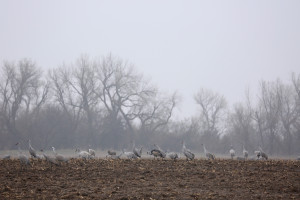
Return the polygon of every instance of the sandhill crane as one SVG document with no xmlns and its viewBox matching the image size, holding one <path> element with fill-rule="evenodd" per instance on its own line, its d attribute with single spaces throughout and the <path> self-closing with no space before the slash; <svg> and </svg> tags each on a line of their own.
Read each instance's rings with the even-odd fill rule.
<svg viewBox="0 0 300 200">
<path fill-rule="evenodd" d="M 9 155 L 5 155 L 1 158 L 4 160 L 8 160 L 12 157 Z"/>
<path fill-rule="evenodd" d="M 142 152 L 143 147 L 142 147 L 139 149 L 135 147 L 135 142 L 133 142 L 133 152 L 137 157 L 141 158 Z"/>
<path fill-rule="evenodd" d="M 125 152 L 123 149 L 123 154 L 129 159 L 137 159 L 138 157 L 132 152 Z"/>
<path fill-rule="evenodd" d="M 186 142 L 182 142 L 183 147 L 182 145 L 182 151 L 185 156 L 187 159 L 188 160 L 193 160 L 195 157 L 194 153 L 193 153 L 188 149 L 186 148 L 185 143 Z"/>
<path fill-rule="evenodd" d="M 58 167 L 59 164 L 56 158 L 52 157 L 49 156 L 43 153 L 43 155 L 46 161 L 50 163 L 52 169 L 52 165 L 57 165 Z"/>
<path fill-rule="evenodd" d="M 243 144 L 243 155 L 246 160 L 248 157 L 248 152 L 245 148 Z"/>
<path fill-rule="evenodd" d="M 235 150 L 234 150 L 232 145 L 231 144 L 231 148 L 229 152 L 231 157 L 231 159 L 233 159 L 235 155 Z"/>
<path fill-rule="evenodd" d="M 68 158 L 67 158 L 62 155 L 57 153 L 54 146 L 53 148 L 52 146 L 52 149 L 54 153 L 56 160 L 60 162 L 68 162 Z"/>
<path fill-rule="evenodd" d="M 154 149 L 149 152 L 146 153 L 155 157 L 154 158 L 154 159 L 159 157 L 164 158 L 165 158 L 161 151 L 157 149 Z"/>
<path fill-rule="evenodd" d="M 18 147 L 18 159 L 19 159 L 21 164 L 21 168 L 23 168 L 23 165 L 28 166 L 28 165 L 31 166 L 30 160 L 29 159 L 26 155 L 22 154 L 21 149 L 19 145 L 21 143 L 16 143 L 16 144 Z"/>
<path fill-rule="evenodd" d="M 109 156 L 117 155 L 116 154 L 116 152 L 111 150 L 108 150 L 107 152 Z"/>
<path fill-rule="evenodd" d="M 261 147 L 259 147 L 260 152 L 260 156 L 266 160 L 268 160 L 268 155 L 263 151 Z"/>
<path fill-rule="evenodd" d="M 208 158 L 209 161 L 210 159 L 213 160 L 215 159 L 215 155 L 207 151 L 205 146 L 206 145 L 202 144 L 204 151 L 205 156 Z"/>
<path fill-rule="evenodd" d="M 168 157 L 173 160 L 179 159 L 178 158 L 178 154 L 174 152 L 167 152 L 166 155 Z"/>
<path fill-rule="evenodd" d="M 166 156 L 166 153 L 156 144 L 153 145 L 158 149 L 156 150 L 159 150 L 161 154 L 162 159 L 163 158 L 167 157 Z"/>
<path fill-rule="evenodd" d="M 96 151 L 90 148 L 92 146 L 90 145 L 89 144 L 89 148 L 87 152 L 90 153 L 91 156 L 95 157 L 96 152 L 94 152 Z"/>
<path fill-rule="evenodd" d="M 257 157 L 257 159 L 260 159 L 261 153 L 260 151 L 254 151 L 254 153 Z"/>
<path fill-rule="evenodd" d="M 95 157 L 96 152 L 95 154 L 95 150 L 91 149 L 88 149 L 88 154 L 89 152 L 91 156 Z"/>
<path fill-rule="evenodd" d="M 77 152 L 80 159 L 81 158 L 86 159 L 90 159 L 91 158 L 91 154 L 86 151 L 81 151 L 80 149 L 76 149 L 75 152 Z"/>
<path fill-rule="evenodd" d="M 147 154 L 154 156 L 154 159 L 159 157 L 163 158 L 162 159 L 166 157 L 166 153 L 162 151 L 160 147 L 156 144 L 153 145 L 157 148 L 151 150 L 150 152 L 147 152 Z"/>
<path fill-rule="evenodd" d="M 37 158 L 37 155 L 35 150 L 31 145 L 31 141 L 29 138 L 28 142 L 29 146 L 29 151 L 30 155 L 34 158 Z"/>
<path fill-rule="evenodd" d="M 106 155 L 106 158 L 113 159 L 120 159 L 120 157 L 121 157 L 123 153 L 122 152 L 118 155 Z"/>
</svg>

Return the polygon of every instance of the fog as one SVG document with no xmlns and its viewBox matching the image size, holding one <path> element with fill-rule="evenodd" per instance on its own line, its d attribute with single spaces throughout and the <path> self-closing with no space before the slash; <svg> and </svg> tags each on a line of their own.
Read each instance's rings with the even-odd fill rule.
<svg viewBox="0 0 300 200">
<path fill-rule="evenodd" d="M 246 86 L 255 91 L 260 80 L 273 80 L 279 77 L 285 81 L 289 79 L 292 72 L 299 72 L 300 32 L 299 12 L 300 5 L 299 1 L 212 1 L 153 1 L 149 2 L 133 1 L 42 1 L 2 1 L 0 8 L 0 23 L 1 27 L 0 38 L 0 60 L 17 60 L 21 58 L 30 58 L 36 61 L 38 65 L 44 68 L 49 68 L 74 61 L 82 54 L 87 54 L 93 57 L 101 56 L 112 53 L 135 64 L 138 69 L 151 79 L 161 88 L 167 91 L 177 90 L 183 98 L 178 117 L 187 117 L 195 113 L 196 107 L 192 97 L 200 87 L 209 88 L 224 95 L 232 103 L 244 100 L 244 93 Z"/>
<path fill-rule="evenodd" d="M 43 77 L 47 75 L 48 71 L 63 65 L 70 68 L 76 66 L 77 60 L 86 55 L 91 62 L 98 61 L 109 54 L 134 67 L 134 71 L 143 75 L 143 80 L 150 82 L 152 86 L 158 88 L 158 99 L 170 99 L 176 91 L 176 105 L 172 113 L 171 121 L 167 121 L 168 128 L 164 127 L 158 132 L 180 132 L 178 125 L 169 124 L 179 122 L 188 126 L 195 125 L 195 129 L 205 129 L 203 124 L 194 125 L 195 118 L 200 117 L 203 110 L 195 100 L 195 95 L 202 91 L 208 91 L 224 97 L 227 103 L 226 112 L 234 112 L 236 103 L 247 104 L 246 92 L 249 90 L 252 107 L 257 107 L 262 96 L 263 81 L 271 89 L 279 78 L 281 85 L 293 87 L 292 72 L 297 80 L 300 69 L 300 20 L 300 1 L 154 1 L 67 1 L 0 1 L 0 59 L 2 67 L 4 61 L 17 63 L 24 58 L 34 62 L 36 67 L 44 72 Z M 276 136 L 276 141 L 285 141 L 284 131 L 276 125 L 258 141 L 255 136 L 240 143 L 252 143 L 247 147 L 253 150 L 259 146 L 266 146 L 267 151 L 275 151 L 262 141 L 264 137 L 269 138 L 269 134 Z M 66 147 L 86 145 L 92 141 L 79 142 L 79 138 L 72 140 L 64 138 L 70 142 Z M 214 151 L 227 151 L 230 143 L 234 143 L 235 139 L 231 137 L 225 144 Z M 173 142 L 180 149 L 180 140 L 189 140 L 187 135 L 176 138 Z M 116 148 L 120 149 L 134 139 L 132 136 L 121 144 L 114 144 Z M 292 126 L 293 138 L 299 138 L 299 126 Z M 226 135 L 229 128 L 218 127 L 218 135 Z M 284 143 L 276 153 L 288 152 Z M 80 132 L 87 127 L 83 126 L 76 130 L 80 139 Z M 145 145 L 145 138 L 140 138 L 136 141 Z M 295 147 L 299 144 L 299 140 L 292 140 Z M 55 144 L 48 141 L 44 138 L 45 145 Z M 299 153 L 299 148 L 293 148 L 293 153 Z M 251 122 L 255 130 L 255 134 L 259 132 Z M 40 141 L 32 139 L 35 144 Z M 150 142 L 155 142 L 160 139 L 154 139 Z M 172 148 L 171 144 L 164 147 Z M 197 151 L 203 151 L 200 146 Z M 166 134 L 162 137 L 168 138 Z M 275 142 L 270 146 L 278 144 Z"/>
</svg>

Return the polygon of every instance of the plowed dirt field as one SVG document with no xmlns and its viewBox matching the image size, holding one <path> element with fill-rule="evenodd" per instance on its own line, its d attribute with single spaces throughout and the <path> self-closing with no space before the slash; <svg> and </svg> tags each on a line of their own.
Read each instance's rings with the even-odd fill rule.
<svg viewBox="0 0 300 200">
<path fill-rule="evenodd" d="M 214 160 L 216 161 L 200 160 L 187 161 L 183 160 L 178 161 L 145 159 L 139 160 L 114 160 L 96 159 L 84 161 L 77 159 L 71 159 L 68 163 L 64 163 L 58 166 L 51 166 L 46 161 L 38 160 L 31 160 L 33 166 L 22 169 L 18 160 L 0 160 L 0 199 L 300 199 L 300 161 L 280 161 L 276 160 L 262 161 Z"/>
</svg>

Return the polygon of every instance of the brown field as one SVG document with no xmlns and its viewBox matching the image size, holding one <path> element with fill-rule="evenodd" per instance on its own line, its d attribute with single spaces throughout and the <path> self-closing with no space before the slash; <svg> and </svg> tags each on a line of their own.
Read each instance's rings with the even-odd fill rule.
<svg viewBox="0 0 300 200">
<path fill-rule="evenodd" d="M 22 169 L 18 160 L 0 160 L 0 199 L 300 199 L 300 161 L 281 161 L 277 160 L 263 161 L 252 161 L 218 160 L 213 161 L 201 160 L 188 161 L 182 160 L 175 161 L 167 160 L 154 160 L 150 159 L 134 160 L 113 160 L 97 159 L 85 161 L 77 159 L 72 159 L 67 163 L 57 166 L 51 166 L 44 161 L 38 160 L 32 160 L 32 166 Z"/>
</svg>

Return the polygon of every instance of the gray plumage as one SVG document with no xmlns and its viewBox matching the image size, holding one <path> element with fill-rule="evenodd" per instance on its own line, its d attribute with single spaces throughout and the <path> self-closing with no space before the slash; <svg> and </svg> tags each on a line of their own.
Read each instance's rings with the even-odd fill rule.
<svg viewBox="0 0 300 200">
<path fill-rule="evenodd" d="M 268 155 L 263 151 L 261 147 L 259 147 L 260 153 L 260 155 L 263 159 L 268 160 Z"/>
<path fill-rule="evenodd" d="M 229 152 L 231 157 L 231 159 L 233 159 L 235 155 L 235 150 L 234 150 L 232 145 L 231 144 L 231 148 Z"/>
<path fill-rule="evenodd" d="M 168 157 L 173 160 L 179 159 L 178 158 L 178 154 L 174 152 L 168 152 L 166 153 L 167 157 Z"/>
<path fill-rule="evenodd" d="M 52 164 L 56 165 L 60 165 L 59 164 L 55 157 L 51 157 L 47 155 L 43 154 L 43 156 L 44 156 L 46 161 L 50 163 L 52 166 Z"/>
<path fill-rule="evenodd" d="M 8 160 L 12 157 L 9 155 L 5 155 L 5 157 L 4 155 L 2 159 L 4 160 Z"/>
<path fill-rule="evenodd" d="M 66 157 L 62 155 L 57 153 L 54 147 L 52 147 L 53 152 L 57 161 L 60 162 L 68 162 L 68 158 L 66 158 Z"/>
<path fill-rule="evenodd" d="M 165 158 L 161 151 L 157 149 L 154 149 L 149 152 L 146 153 L 153 156 L 155 157 L 153 158 L 159 158 L 157 157 Z"/>
<path fill-rule="evenodd" d="M 86 159 L 90 159 L 92 157 L 90 153 L 86 151 L 81 151 L 80 149 L 76 149 L 75 152 L 77 152 L 80 159 L 81 158 Z"/>
<path fill-rule="evenodd" d="M 243 155 L 246 160 L 248 157 L 248 152 L 245 148 L 243 144 Z"/>
<path fill-rule="evenodd" d="M 204 151 L 204 153 L 208 160 L 214 160 L 215 159 L 215 155 L 207 151 L 205 146 L 206 145 L 202 144 Z"/>
<path fill-rule="evenodd" d="M 31 141 L 29 138 L 28 142 L 29 146 L 29 151 L 30 155 L 34 158 L 37 158 L 37 155 L 35 150 L 31 145 Z"/>
<path fill-rule="evenodd" d="M 88 149 L 88 154 L 89 152 L 91 156 L 95 157 L 96 152 L 94 152 L 96 151 L 92 149 Z"/>
<path fill-rule="evenodd" d="M 116 152 L 111 150 L 109 150 L 107 151 L 108 155 L 116 155 Z"/>
<path fill-rule="evenodd" d="M 132 152 L 125 152 L 123 149 L 123 154 L 129 159 L 137 159 L 138 157 Z"/>
<path fill-rule="evenodd" d="M 193 153 L 188 149 L 186 147 L 184 142 L 182 142 L 183 146 L 182 147 L 182 151 L 185 156 L 187 159 L 188 160 L 193 160 L 195 158 L 195 154 Z"/>
</svg>

